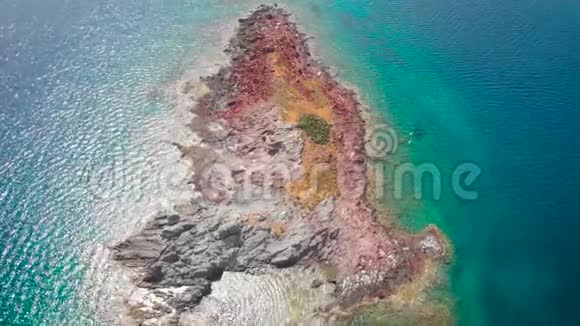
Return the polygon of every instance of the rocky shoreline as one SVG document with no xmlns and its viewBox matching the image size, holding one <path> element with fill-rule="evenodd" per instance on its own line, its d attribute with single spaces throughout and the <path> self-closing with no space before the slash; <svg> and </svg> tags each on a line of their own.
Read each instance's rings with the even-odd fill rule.
<svg viewBox="0 0 580 326">
<path fill-rule="evenodd" d="M 427 266 L 447 259 L 447 241 L 434 226 L 416 235 L 382 225 L 378 219 L 378 213 L 367 196 L 369 159 L 365 152 L 365 122 L 355 93 L 336 82 L 325 68 L 312 60 L 306 40 L 284 10 L 276 7 L 262 6 L 245 19 L 239 19 L 240 26 L 225 52 L 231 57 L 230 65 L 201 81 L 206 89 L 191 110 L 196 115 L 190 126 L 202 140 L 200 145 L 179 146 L 184 156 L 192 161 L 194 178 L 191 182 L 198 194 L 196 201 L 176 206 L 174 213 L 156 215 L 139 233 L 112 247 L 113 257 L 129 271 L 137 288 L 127 301 L 127 323 L 142 325 L 189 325 L 189 313 L 211 292 L 212 283 L 220 279 L 225 272 L 260 274 L 270 270 L 294 267 L 332 269 L 327 278 L 312 284 L 315 288 L 324 283 L 333 284 L 332 303 L 319 308 L 327 313 L 337 309 L 346 309 L 377 298 L 384 299 L 393 295 L 404 285 L 419 279 Z M 182 91 L 186 97 L 191 90 L 186 86 Z"/>
</svg>

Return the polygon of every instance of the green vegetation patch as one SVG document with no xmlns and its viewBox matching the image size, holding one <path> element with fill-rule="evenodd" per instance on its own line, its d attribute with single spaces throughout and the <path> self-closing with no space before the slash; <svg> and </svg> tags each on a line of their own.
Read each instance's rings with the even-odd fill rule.
<svg viewBox="0 0 580 326">
<path fill-rule="evenodd" d="M 304 130 L 305 133 L 311 138 L 313 142 L 324 145 L 328 143 L 330 138 L 330 125 L 326 121 L 319 117 L 310 114 L 306 114 L 301 117 L 298 123 L 298 127 Z"/>
</svg>

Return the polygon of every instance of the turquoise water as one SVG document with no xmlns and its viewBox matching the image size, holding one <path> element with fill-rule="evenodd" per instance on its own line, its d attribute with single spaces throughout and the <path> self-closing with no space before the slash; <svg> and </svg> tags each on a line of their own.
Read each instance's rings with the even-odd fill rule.
<svg viewBox="0 0 580 326">
<path fill-rule="evenodd" d="M 579 224 L 573 198 L 579 182 L 580 138 L 574 133 L 579 117 L 580 7 L 570 0 L 544 1 L 408 1 L 301 0 L 290 3 L 300 22 L 316 36 L 317 51 L 326 62 L 336 67 L 338 77 L 359 88 L 364 101 L 387 117 L 404 141 L 412 130 L 421 129 L 423 136 L 410 144 L 402 144 L 394 162 L 432 162 L 447 176 L 459 162 L 472 161 L 482 168 L 483 174 L 474 186 L 481 198 L 474 202 L 458 200 L 445 181 L 441 201 L 387 198 L 397 218 L 414 230 L 434 222 L 444 229 L 455 245 L 455 259 L 448 276 L 460 325 L 570 325 L 575 320 L 580 262 Z M 218 50 L 225 38 L 223 24 L 246 12 L 253 4 L 241 1 L 25 1 L 5 1 L 0 16 L 0 178 L 0 325 L 76 325 L 109 324 L 116 292 L 122 287 L 107 261 L 106 243 L 130 233 L 144 216 L 171 201 L 174 188 L 168 189 L 166 180 L 176 177 L 177 154 L 166 142 L 187 136 L 178 130 L 178 109 L 157 96 L 157 89 L 180 77 L 187 68 L 207 69 L 214 65 L 212 51 Z"/>
</svg>

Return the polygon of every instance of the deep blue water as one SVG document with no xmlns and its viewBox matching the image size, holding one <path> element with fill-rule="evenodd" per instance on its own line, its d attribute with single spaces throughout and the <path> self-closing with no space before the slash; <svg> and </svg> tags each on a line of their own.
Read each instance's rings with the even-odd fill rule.
<svg viewBox="0 0 580 326">
<path fill-rule="evenodd" d="M 460 325 L 573 325 L 577 319 L 580 266 L 580 221 L 575 197 L 580 181 L 580 138 L 576 133 L 580 114 L 580 4 L 571 0 L 537 1 L 366 0 L 302 1 L 293 2 L 299 20 L 317 36 L 322 58 L 336 67 L 340 77 L 359 88 L 366 102 L 389 118 L 401 136 L 419 127 L 426 133 L 419 141 L 401 147 L 398 161 L 433 162 L 446 174 L 461 161 L 473 161 L 484 171 L 476 186 L 481 198 L 473 203 L 459 200 L 445 187 L 441 201 L 390 201 L 403 222 L 414 228 L 437 222 L 453 241 L 456 257 L 450 269 L 450 287 L 455 299 L 455 311 Z M 184 68 L 202 64 L 197 59 L 208 48 L 221 47 L 212 26 L 241 15 L 253 5 L 240 1 L 24 1 L 1 1 L 0 22 L 0 292 L 1 325 L 91 325 L 105 320 L 111 290 L 100 289 L 112 281 L 103 244 L 125 234 L 155 205 L 146 196 L 161 197 L 156 176 L 174 163 L 172 149 L 167 146 L 174 108 L 151 97 L 151 88 L 178 77 Z M 88 181 L 104 169 L 122 175 L 125 181 L 108 188 L 105 196 Z"/>
</svg>

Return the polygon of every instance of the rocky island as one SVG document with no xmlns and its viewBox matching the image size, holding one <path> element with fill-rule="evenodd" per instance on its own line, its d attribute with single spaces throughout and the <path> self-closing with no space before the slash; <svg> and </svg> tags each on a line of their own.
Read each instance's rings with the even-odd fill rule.
<svg viewBox="0 0 580 326">
<path fill-rule="evenodd" d="M 328 323 L 334 314 L 377 300 L 388 300 L 410 284 L 424 279 L 428 269 L 447 259 L 449 246 L 436 227 L 429 227 L 419 234 L 411 234 L 381 223 L 380 215 L 369 195 L 369 158 L 365 151 L 365 131 L 368 126 L 356 94 L 336 81 L 326 68 L 313 60 L 304 35 L 299 32 L 286 11 L 276 7 L 262 6 L 245 19 L 239 19 L 239 27 L 226 50 L 231 59 L 229 66 L 221 68 L 216 74 L 202 79 L 206 91 L 191 109 L 195 116 L 190 126 L 202 140 L 198 145 L 179 147 L 185 157 L 191 159 L 194 178 L 191 182 L 199 196 L 190 203 L 177 205 L 173 213 L 156 215 L 139 233 L 112 247 L 113 258 L 129 271 L 136 288 L 127 305 L 128 320 L 137 325 L 189 325 L 186 317 L 212 290 L 212 283 L 220 280 L 225 272 L 260 274 L 272 270 L 294 268 L 331 270 L 327 278 L 313 283 L 312 287 L 332 283 L 331 302 L 316 308 Z M 136 294 L 142 298 L 150 295 L 150 304 L 134 303 Z"/>
</svg>

